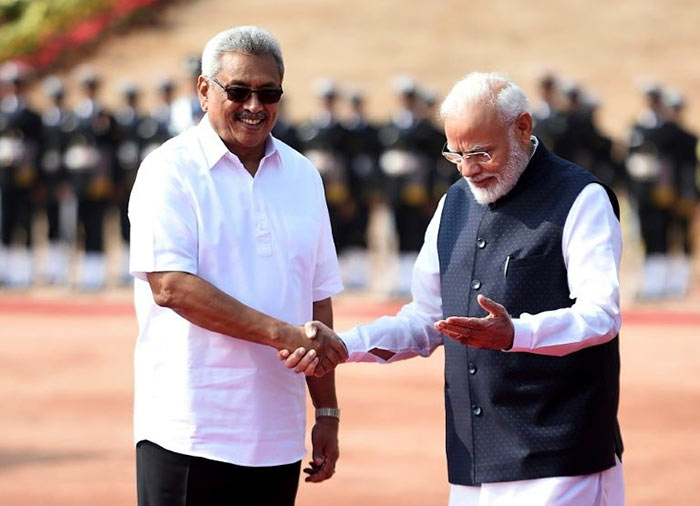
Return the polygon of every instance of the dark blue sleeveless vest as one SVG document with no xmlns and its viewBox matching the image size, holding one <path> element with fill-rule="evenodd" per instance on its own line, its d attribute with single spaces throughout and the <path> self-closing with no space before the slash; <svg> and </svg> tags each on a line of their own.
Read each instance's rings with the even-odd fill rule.
<svg viewBox="0 0 700 506">
<path fill-rule="evenodd" d="M 611 341 L 562 357 L 484 350 L 466 346 L 445 337 L 445 374 L 446 440 L 449 483 L 465 485 L 595 473 L 614 466 L 616 454 L 621 457 L 622 443 L 617 418 L 619 391 L 619 341 L 617 337 Z M 477 295 L 482 294 L 504 305 L 513 318 L 524 312 L 533 314 L 571 306 L 565 266 L 561 248 L 564 223 L 573 202 L 587 184 L 598 182 L 591 174 L 548 152 L 541 142 L 512 192 L 489 206 L 476 203 L 465 180 L 461 179 L 449 189 L 444 205 L 438 237 L 438 248 L 444 316 L 483 316 L 487 314 L 476 302 Z M 617 216 L 619 209 L 615 195 L 606 187 Z"/>
</svg>

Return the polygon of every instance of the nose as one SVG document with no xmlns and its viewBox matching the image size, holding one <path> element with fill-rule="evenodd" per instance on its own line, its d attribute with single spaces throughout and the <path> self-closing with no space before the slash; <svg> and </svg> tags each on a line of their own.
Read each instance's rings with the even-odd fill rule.
<svg viewBox="0 0 700 506">
<path fill-rule="evenodd" d="M 467 160 L 463 159 L 458 165 L 458 170 L 463 177 L 472 177 L 478 174 L 482 171 L 481 166 L 477 162 L 467 159 Z"/>
<path fill-rule="evenodd" d="M 263 105 L 259 100 L 257 92 L 253 92 L 248 99 L 243 104 L 246 110 L 253 112 L 258 112 L 263 110 Z"/>
</svg>

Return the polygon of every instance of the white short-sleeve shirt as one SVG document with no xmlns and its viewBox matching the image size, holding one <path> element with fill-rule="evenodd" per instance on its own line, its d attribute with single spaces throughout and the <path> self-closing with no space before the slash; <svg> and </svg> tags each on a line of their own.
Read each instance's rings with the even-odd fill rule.
<svg viewBox="0 0 700 506">
<path fill-rule="evenodd" d="M 318 171 L 307 159 L 282 142 L 270 137 L 258 170 L 254 178 L 222 142 L 205 116 L 201 123 L 169 141 L 150 154 L 141 165 L 130 199 L 131 243 L 130 270 L 135 277 L 135 305 L 139 329 L 135 353 L 135 441 L 147 439 L 167 449 L 185 454 L 248 466 L 272 466 L 298 461 L 304 456 L 305 406 L 305 378 L 290 371 L 276 358 L 276 349 L 205 330 L 166 308 L 156 306 L 145 273 L 177 270 L 197 275 L 248 306 L 289 323 L 300 325 L 312 318 L 312 303 L 339 293 L 342 288 L 322 182 Z"/>
</svg>

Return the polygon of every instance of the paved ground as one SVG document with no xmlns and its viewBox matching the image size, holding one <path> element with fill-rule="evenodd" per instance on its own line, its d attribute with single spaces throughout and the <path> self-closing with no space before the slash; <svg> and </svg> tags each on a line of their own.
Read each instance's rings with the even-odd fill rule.
<svg viewBox="0 0 700 506">
<path fill-rule="evenodd" d="M 131 444 L 132 352 L 136 328 L 128 290 L 114 290 L 96 297 L 46 289 L 24 294 L 0 293 L 0 393 L 2 416 L 0 423 L 0 504 L 7 506 L 69 505 L 74 506 L 117 506 L 134 504 L 133 455 Z M 324 503 L 346 506 L 358 504 L 416 506 L 445 504 L 447 489 L 443 448 L 442 354 L 439 350 L 433 357 L 383 367 L 369 364 L 341 366 L 338 375 L 338 388 L 343 411 L 341 442 L 342 455 L 335 478 L 321 485 L 301 483 L 298 504 L 302 506 Z M 625 462 L 628 497 L 630 505 L 696 505 L 700 500 L 700 439 L 696 436 L 700 411 L 700 290 L 698 285 L 690 298 L 680 303 L 629 305 L 624 310 L 621 421 L 626 445 Z M 396 310 L 401 301 L 389 301 L 365 294 L 339 297 L 336 307 L 338 329 Z"/>
</svg>

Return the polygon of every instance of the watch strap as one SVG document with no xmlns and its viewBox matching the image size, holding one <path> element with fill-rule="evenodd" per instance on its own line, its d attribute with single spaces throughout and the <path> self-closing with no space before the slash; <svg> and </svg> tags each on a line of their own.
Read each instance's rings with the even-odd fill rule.
<svg viewBox="0 0 700 506">
<path fill-rule="evenodd" d="M 320 417 L 331 417 L 335 418 L 339 420 L 340 416 L 340 408 L 325 407 L 323 408 L 315 408 L 315 418 L 317 419 Z"/>
</svg>

